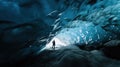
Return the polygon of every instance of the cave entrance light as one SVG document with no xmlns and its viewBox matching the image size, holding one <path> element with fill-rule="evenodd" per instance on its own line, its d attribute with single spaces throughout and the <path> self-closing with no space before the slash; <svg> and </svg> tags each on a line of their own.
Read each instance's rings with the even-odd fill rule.
<svg viewBox="0 0 120 67">
<path fill-rule="evenodd" d="M 52 46 L 53 48 L 53 41 L 55 41 L 55 50 L 62 49 L 60 48 L 68 46 L 70 45 L 66 44 L 56 37 L 55 37 L 47 44 L 46 45 L 44 49 L 51 50 L 53 50 Z"/>
</svg>

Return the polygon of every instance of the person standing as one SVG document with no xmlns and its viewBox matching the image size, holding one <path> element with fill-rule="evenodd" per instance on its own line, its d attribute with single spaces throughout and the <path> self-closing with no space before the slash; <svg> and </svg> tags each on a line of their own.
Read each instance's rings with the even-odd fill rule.
<svg viewBox="0 0 120 67">
<path fill-rule="evenodd" d="M 55 50 L 55 44 L 56 46 L 55 41 L 56 40 L 53 40 L 52 45 L 53 50 Z"/>
</svg>

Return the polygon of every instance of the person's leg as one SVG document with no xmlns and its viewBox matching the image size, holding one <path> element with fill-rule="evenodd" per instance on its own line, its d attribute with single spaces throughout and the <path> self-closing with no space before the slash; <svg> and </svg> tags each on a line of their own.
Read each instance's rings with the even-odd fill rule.
<svg viewBox="0 0 120 67">
<path fill-rule="evenodd" d="M 54 51 L 55 50 L 55 46 L 53 46 Z"/>
</svg>

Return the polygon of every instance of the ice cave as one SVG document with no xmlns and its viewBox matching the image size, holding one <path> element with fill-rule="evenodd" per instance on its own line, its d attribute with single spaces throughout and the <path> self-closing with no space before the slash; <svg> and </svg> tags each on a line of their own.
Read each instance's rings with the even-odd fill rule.
<svg viewBox="0 0 120 67">
<path fill-rule="evenodd" d="M 119 53 L 120 49 L 120 0 L 0 0 L 0 67 L 120 67 L 120 57 Z"/>
</svg>

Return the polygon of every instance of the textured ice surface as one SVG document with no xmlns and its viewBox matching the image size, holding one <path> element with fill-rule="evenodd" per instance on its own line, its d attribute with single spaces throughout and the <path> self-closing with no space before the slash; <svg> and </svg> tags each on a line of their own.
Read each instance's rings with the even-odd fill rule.
<svg viewBox="0 0 120 67">
<path fill-rule="evenodd" d="M 65 28 L 59 32 L 60 33 L 55 36 L 55 37 L 59 39 L 66 44 L 73 45 L 71 44 L 84 45 L 86 44 L 86 45 L 90 44 L 88 45 L 92 44 L 96 44 L 101 43 L 101 44 L 107 41 L 117 38 L 117 35 L 114 35 L 113 33 L 105 31 L 100 25 L 97 25 L 97 26 L 92 23 L 88 22 L 89 23 L 86 22 L 76 21 L 71 22 L 73 23 L 73 26 L 77 25 L 79 26 L 74 27 L 73 28 L 71 23 L 71 28 Z"/>
<path fill-rule="evenodd" d="M 77 4 L 75 1 L 74 4 L 69 4 L 72 5 L 68 7 L 64 12 L 60 13 L 60 17 L 55 21 L 59 23 L 61 22 L 61 25 L 57 25 L 55 24 L 54 28 L 58 29 L 56 28 L 59 26 L 63 27 L 62 28 L 59 32 L 57 31 L 55 32 L 58 32 L 56 36 L 52 39 L 57 38 L 62 42 L 68 45 L 74 45 L 72 44 L 81 45 L 95 45 L 93 44 L 99 45 L 103 43 L 111 40 L 118 39 L 120 38 L 119 36 L 120 32 L 120 24 L 119 20 L 120 16 L 120 9 L 119 11 L 120 7 L 119 0 L 113 0 L 115 1 L 111 0 L 107 1 L 106 0 L 100 1 L 102 0 L 97 0 L 96 3 L 91 4 L 93 5 L 88 4 L 88 2 L 87 0 L 85 1 L 81 4 L 79 3 L 81 6 L 77 5 Z"/>
</svg>

